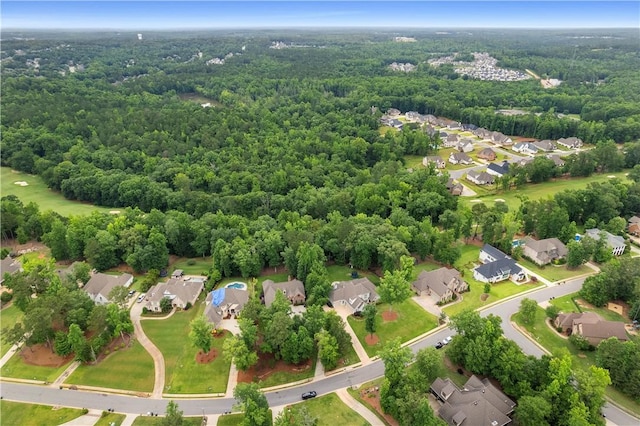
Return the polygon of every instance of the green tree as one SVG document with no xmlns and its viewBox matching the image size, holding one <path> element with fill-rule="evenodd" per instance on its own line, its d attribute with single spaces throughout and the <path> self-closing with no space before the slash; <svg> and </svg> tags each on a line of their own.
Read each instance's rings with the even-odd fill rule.
<svg viewBox="0 0 640 426">
<path fill-rule="evenodd" d="M 521 302 L 519 312 L 520 316 L 522 320 L 525 324 L 532 325 L 535 321 L 536 314 L 538 306 L 536 301 L 528 298 L 524 298 Z"/>
<path fill-rule="evenodd" d="M 332 370 L 335 368 L 340 357 L 340 350 L 337 339 L 326 330 L 323 330 L 316 334 L 315 338 L 317 342 L 318 350 L 318 356 L 326 370 Z"/>
<path fill-rule="evenodd" d="M 88 262 L 97 270 L 102 271 L 118 265 L 119 261 L 116 251 L 117 251 L 117 241 L 115 237 L 106 230 L 99 230 L 94 237 L 88 240 L 85 246 L 84 255 Z"/>
<path fill-rule="evenodd" d="M 389 304 L 389 309 L 391 312 L 393 303 L 399 303 L 407 299 L 412 295 L 412 291 L 410 287 L 410 283 L 404 278 L 404 274 L 400 269 L 392 272 L 386 270 L 378 288 L 378 292 L 382 301 Z"/>
<path fill-rule="evenodd" d="M 184 424 L 183 411 L 179 410 L 178 404 L 173 401 L 168 402 L 166 410 L 166 414 L 161 423 L 164 426 L 181 426 Z"/>
<path fill-rule="evenodd" d="M 245 415 L 242 426 L 265 426 L 271 424 L 271 419 L 268 412 L 269 406 L 267 399 L 260 390 L 258 384 L 254 383 L 239 383 L 234 390 L 234 397 L 238 402 L 238 407 Z"/>
<path fill-rule="evenodd" d="M 189 336 L 193 345 L 201 350 L 204 355 L 210 352 L 213 342 L 213 338 L 212 334 L 213 326 L 204 315 L 201 315 L 190 322 L 191 329 Z"/>
<path fill-rule="evenodd" d="M 293 405 L 287 407 L 283 410 L 280 413 L 274 420 L 274 426 L 289 426 L 293 425 L 300 426 L 314 426 L 318 425 L 318 418 L 314 417 L 309 413 L 308 409 L 304 406 Z"/>
<path fill-rule="evenodd" d="M 363 310 L 363 316 L 365 320 L 365 330 L 371 335 L 375 334 L 376 328 L 376 322 L 377 310 L 376 306 L 372 304 L 368 304 Z"/>
<path fill-rule="evenodd" d="M 415 369 L 420 375 L 422 380 L 426 383 L 432 383 L 438 376 L 443 357 L 442 352 L 432 347 L 427 347 L 418 351 L 415 358 Z"/>
<path fill-rule="evenodd" d="M 226 339 L 223 345 L 223 353 L 226 360 L 234 362 L 237 369 L 244 372 L 257 363 L 258 357 L 256 352 L 247 347 L 246 343 L 238 336 L 233 336 Z"/>
<path fill-rule="evenodd" d="M 517 400 L 519 401 L 515 409 L 515 416 L 521 426 L 549 426 L 547 419 L 552 411 L 552 407 L 546 399 L 540 396 L 524 396 Z"/>
<path fill-rule="evenodd" d="M 126 307 L 127 302 L 129 295 L 128 296 L 129 291 L 127 287 L 119 285 L 120 286 L 116 286 L 109 292 L 108 297 L 109 300 L 119 306 L 121 309 Z"/>
<path fill-rule="evenodd" d="M 173 308 L 172 303 L 170 298 L 165 296 L 160 300 L 160 304 L 161 312 L 164 313 L 170 312 Z"/>
<path fill-rule="evenodd" d="M 586 262 L 588 260 L 589 256 L 583 244 L 577 241 L 572 241 L 567 244 L 568 253 L 566 258 L 567 262 L 567 268 L 571 269 L 575 269 Z"/>
</svg>

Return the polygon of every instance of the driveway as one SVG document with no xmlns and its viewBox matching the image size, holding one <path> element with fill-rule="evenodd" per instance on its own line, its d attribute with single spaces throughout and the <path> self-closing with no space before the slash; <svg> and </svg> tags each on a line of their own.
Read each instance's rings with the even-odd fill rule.
<svg viewBox="0 0 640 426">
<path fill-rule="evenodd" d="M 437 305 L 435 300 L 430 296 L 413 296 L 412 299 L 420 306 L 426 311 L 438 317 L 440 316 L 442 311 L 438 305 Z"/>
<path fill-rule="evenodd" d="M 347 320 L 347 319 L 351 313 L 350 309 L 344 306 L 337 306 L 332 309 L 344 320 L 345 329 L 351 337 L 353 347 L 355 351 L 363 365 L 370 362 L 370 358 L 364 349 L 357 336 L 351 327 Z M 324 309 L 327 311 L 331 310 L 331 308 L 325 306 Z"/>
<path fill-rule="evenodd" d="M 152 398 L 161 399 L 164 387 L 165 379 L 165 365 L 163 356 L 159 349 L 154 345 L 146 335 L 141 325 L 141 316 L 143 307 L 143 303 L 134 303 L 130 311 L 130 315 L 134 328 L 134 335 L 138 341 L 152 357 L 154 362 L 154 369 L 155 373 L 154 388 L 152 394 Z"/>
</svg>

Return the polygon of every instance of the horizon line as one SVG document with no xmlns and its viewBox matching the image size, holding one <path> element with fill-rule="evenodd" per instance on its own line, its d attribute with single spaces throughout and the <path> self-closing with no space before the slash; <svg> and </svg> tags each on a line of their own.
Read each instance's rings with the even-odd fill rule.
<svg viewBox="0 0 640 426">
<path fill-rule="evenodd" d="M 154 31 L 158 32 L 169 31 L 200 31 L 205 30 L 212 31 L 235 30 L 250 30 L 293 29 L 297 30 L 304 29 L 390 29 L 414 30 L 418 29 L 423 30 L 435 29 L 440 30 L 493 30 L 497 29 L 520 30 L 628 30 L 638 30 L 638 28 L 632 26 L 616 27 L 607 26 L 599 27 L 591 27 L 587 26 L 577 27 L 546 27 L 540 26 L 524 27 L 520 26 L 516 27 L 508 27 L 492 26 L 480 27 L 422 26 L 404 26 L 382 25 L 342 26 L 338 25 L 332 26 L 327 25 L 325 26 L 254 26 L 248 27 L 236 26 L 214 28 L 208 27 L 176 27 L 156 28 L 150 27 L 146 28 L 142 27 L 137 29 L 121 27 L 77 27 L 73 28 L 55 27 L 6 27 L 0 32 L 23 31 L 94 31 L 98 30 L 105 31 Z"/>
</svg>

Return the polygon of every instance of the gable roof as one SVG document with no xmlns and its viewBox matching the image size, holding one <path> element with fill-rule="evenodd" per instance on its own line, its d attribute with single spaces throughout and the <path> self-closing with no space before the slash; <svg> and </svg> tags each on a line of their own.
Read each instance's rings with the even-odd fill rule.
<svg viewBox="0 0 640 426">
<path fill-rule="evenodd" d="M 483 252 L 492 257 L 492 258 L 497 260 L 507 258 L 508 256 L 504 253 L 498 249 L 488 244 L 484 244 L 481 250 L 481 252 Z"/>
<path fill-rule="evenodd" d="M 564 244 L 557 238 L 551 238 L 540 240 L 536 240 L 528 236 L 524 240 L 525 246 L 536 252 L 537 256 L 536 257 L 542 261 L 548 262 L 552 260 L 552 258 L 562 257 L 567 256 L 568 250 Z"/>
<path fill-rule="evenodd" d="M 500 175 L 506 175 L 509 171 L 509 165 L 506 161 L 500 164 L 494 163 L 490 163 L 487 168 L 487 171 L 491 171 Z"/>
<path fill-rule="evenodd" d="M 472 161 L 472 158 L 468 155 L 466 153 L 460 152 L 452 152 L 450 155 L 450 157 L 452 157 L 456 160 L 460 162 L 461 161 Z"/>
<path fill-rule="evenodd" d="M 495 261 L 483 264 L 475 268 L 478 273 L 487 278 L 491 278 L 497 276 L 503 275 L 508 272 L 510 276 L 511 275 L 516 275 L 521 274 L 522 270 L 516 263 L 513 259 L 509 258 L 503 258 Z"/>
<path fill-rule="evenodd" d="M 378 294 L 375 286 L 367 277 L 357 279 L 333 283 L 332 288 L 329 293 L 329 299 L 332 303 L 343 300 L 347 302 L 354 310 L 361 310 L 364 305 L 367 301 L 364 300 L 359 296 L 369 294 L 369 301 L 378 299 Z"/>
<path fill-rule="evenodd" d="M 605 340 L 611 337 L 615 337 L 622 341 L 628 340 L 624 324 L 623 322 L 601 320 L 593 323 L 588 322 L 582 323 L 581 330 L 582 336 L 586 338 Z"/>
<path fill-rule="evenodd" d="M 483 149 L 478 153 L 478 157 L 495 157 L 496 155 L 495 151 L 492 149 L 488 147 Z"/>
<path fill-rule="evenodd" d="M 11 258 L 9 255 L 0 261 L 0 279 L 3 279 L 4 275 L 8 274 L 12 275 L 20 270 L 22 266 L 19 260 Z"/>
<path fill-rule="evenodd" d="M 602 231 L 597 228 L 592 228 L 585 231 L 587 235 L 591 238 L 595 240 L 600 240 L 600 234 L 604 233 L 607 244 L 612 248 L 626 246 L 624 238 L 620 236 L 616 236 L 612 234 L 607 231 Z"/>
<path fill-rule="evenodd" d="M 262 284 L 265 304 L 268 308 L 272 304 L 275 299 L 277 291 L 282 291 L 288 298 L 301 296 L 302 298 L 306 297 L 305 289 L 303 284 L 300 280 L 294 279 L 289 281 L 277 283 L 271 280 L 265 280 Z"/>
<path fill-rule="evenodd" d="M 628 223 L 632 224 L 635 223 L 640 223 L 640 217 L 638 216 L 631 216 L 633 217 L 629 218 Z"/>
<path fill-rule="evenodd" d="M 429 289 L 441 297 L 449 290 L 448 284 L 455 280 L 460 280 L 460 273 L 456 270 L 443 267 L 436 270 L 430 271 L 422 271 L 417 278 L 418 279 L 411 284 L 420 291 L 424 291 Z"/>
<path fill-rule="evenodd" d="M 220 288 L 209 293 L 205 299 L 206 305 L 204 312 L 204 314 L 210 322 L 217 324 L 221 321 L 229 310 L 234 310 L 236 313 L 240 312 L 249 299 L 249 294 L 246 290 L 231 288 Z"/>
<path fill-rule="evenodd" d="M 470 170 L 467 174 L 467 178 L 469 179 L 473 179 L 481 182 L 485 182 L 490 184 L 494 183 L 495 180 L 493 176 L 484 171 L 480 172 L 475 170 Z"/>
<path fill-rule="evenodd" d="M 147 300 L 150 302 L 160 302 L 164 297 L 168 297 L 171 299 L 177 297 L 185 303 L 195 300 L 204 287 L 204 280 L 189 279 L 187 280 L 173 278 L 165 283 L 159 283 L 147 292 Z"/>
<path fill-rule="evenodd" d="M 117 286 L 124 286 L 134 277 L 130 274 L 126 273 L 119 276 L 115 276 L 102 273 L 96 273 L 91 276 L 88 282 L 84 285 L 83 290 L 94 298 L 101 294 L 106 300 L 110 292 Z"/>
</svg>

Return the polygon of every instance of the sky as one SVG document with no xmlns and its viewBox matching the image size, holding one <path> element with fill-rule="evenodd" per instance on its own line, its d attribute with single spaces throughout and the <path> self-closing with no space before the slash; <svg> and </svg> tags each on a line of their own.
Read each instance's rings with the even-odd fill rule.
<svg viewBox="0 0 640 426">
<path fill-rule="evenodd" d="M 1 29 L 115 29 L 140 31 L 144 30 L 257 28 L 344 27 L 438 28 L 640 28 L 640 1 L 459 1 L 455 0 L 443 1 L 212 1 L 1 1 Z"/>
</svg>

